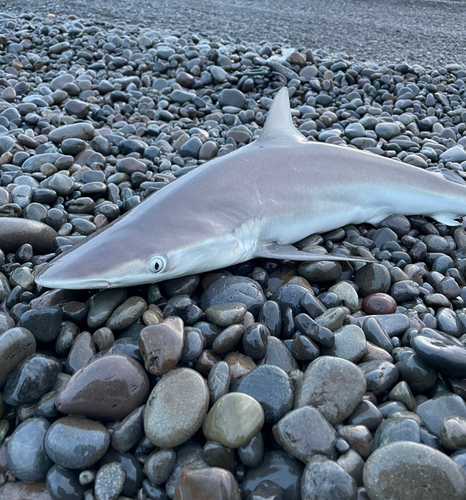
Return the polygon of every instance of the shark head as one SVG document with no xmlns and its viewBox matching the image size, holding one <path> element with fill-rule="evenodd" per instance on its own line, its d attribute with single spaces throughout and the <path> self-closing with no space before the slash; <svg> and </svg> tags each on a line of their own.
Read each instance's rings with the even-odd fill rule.
<svg viewBox="0 0 466 500">
<path fill-rule="evenodd" d="M 158 221 L 147 211 L 141 210 L 146 202 L 121 218 L 64 252 L 36 272 L 35 280 L 38 284 L 47 288 L 82 289 L 127 287 L 137 284 L 148 284 L 228 266 L 245 259 L 246 248 L 242 247 L 235 233 L 225 229 L 222 224 L 213 225 L 213 220 L 205 217 L 185 217 L 181 226 L 175 227 L 172 216 Z"/>
</svg>

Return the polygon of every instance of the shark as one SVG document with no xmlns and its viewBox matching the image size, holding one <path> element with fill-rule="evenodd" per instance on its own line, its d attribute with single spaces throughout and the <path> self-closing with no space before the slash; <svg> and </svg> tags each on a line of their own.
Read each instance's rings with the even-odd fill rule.
<svg viewBox="0 0 466 500">
<path fill-rule="evenodd" d="M 299 132 L 293 123 L 287 87 L 279 90 L 269 110 L 264 128 L 257 140 L 224 156 L 212 159 L 159 190 L 123 216 L 56 257 L 36 273 L 36 283 L 47 288 L 82 289 L 123 287 L 153 283 L 228 267 L 255 258 L 280 259 L 294 261 L 366 261 L 371 259 L 338 253 L 318 254 L 300 250 L 292 245 L 310 235 L 322 233 L 350 224 L 369 223 L 375 225 L 391 214 L 426 215 L 448 225 L 459 225 L 455 219 L 466 213 L 466 186 L 451 181 L 436 173 L 393 159 L 349 147 L 310 141 Z"/>
</svg>

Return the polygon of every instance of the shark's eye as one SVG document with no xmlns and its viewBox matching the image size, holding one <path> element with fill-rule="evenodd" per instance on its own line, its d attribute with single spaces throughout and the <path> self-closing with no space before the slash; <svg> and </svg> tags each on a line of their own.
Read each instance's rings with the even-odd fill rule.
<svg viewBox="0 0 466 500">
<path fill-rule="evenodd" d="M 149 267 L 150 271 L 154 273 L 158 273 L 162 271 L 164 268 L 166 263 L 164 259 L 161 257 L 154 257 L 150 262 Z"/>
</svg>

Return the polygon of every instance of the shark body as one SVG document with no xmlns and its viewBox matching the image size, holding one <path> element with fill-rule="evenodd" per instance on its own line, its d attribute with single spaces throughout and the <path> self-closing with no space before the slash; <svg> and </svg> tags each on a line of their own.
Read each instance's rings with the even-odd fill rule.
<svg viewBox="0 0 466 500">
<path fill-rule="evenodd" d="M 131 286 L 136 284 L 151 283 L 226 267 L 257 257 L 262 257 L 300 261 L 333 260 L 365 260 L 356 257 L 333 254 L 317 255 L 299 251 L 292 244 L 314 233 L 321 233 L 352 223 L 377 223 L 395 212 L 406 215 L 424 214 L 450 225 L 458 224 L 453 218 L 466 214 L 466 186 L 446 180 L 442 176 L 401 162 L 351 148 L 308 141 L 293 125 L 287 89 L 282 89 L 277 95 L 269 112 L 263 132 L 256 141 L 225 156 L 212 160 L 190 172 L 153 195 L 131 211 L 53 260 L 37 274 L 36 282 L 49 288 L 82 289 Z"/>
</svg>

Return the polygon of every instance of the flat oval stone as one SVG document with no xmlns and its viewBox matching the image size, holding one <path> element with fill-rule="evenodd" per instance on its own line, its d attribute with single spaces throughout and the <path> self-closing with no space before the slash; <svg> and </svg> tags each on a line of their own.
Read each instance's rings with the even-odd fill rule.
<svg viewBox="0 0 466 500">
<path fill-rule="evenodd" d="M 44 441 L 46 433 L 51 424 L 44 418 L 31 418 L 22 423 L 15 429 L 8 442 L 8 453 L 7 457 L 9 470 L 15 478 L 21 481 L 42 481 L 45 479 L 47 472 L 53 464 L 46 452 Z"/>
<path fill-rule="evenodd" d="M 60 143 L 69 138 L 73 138 L 85 140 L 93 139 L 95 133 L 94 129 L 90 123 L 84 122 L 72 123 L 74 124 L 63 125 L 53 130 L 49 134 L 49 139 L 53 142 Z"/>
<path fill-rule="evenodd" d="M 237 392 L 249 395 L 261 404 L 264 411 L 265 419 L 267 423 L 275 423 L 292 409 L 293 403 L 294 393 L 291 381 L 287 374 L 281 369 L 272 365 L 262 365 L 255 368 L 241 378 L 232 385 L 231 392 Z"/>
<path fill-rule="evenodd" d="M 346 419 L 353 411 L 361 401 L 366 389 L 366 380 L 364 374 L 358 366 L 346 360 L 327 356 L 322 356 L 311 363 L 300 380 L 295 395 L 294 407 L 298 408 L 309 405 L 318 409 L 330 424 L 334 425 Z"/>
<path fill-rule="evenodd" d="M 204 312 L 205 315 L 208 321 L 225 328 L 233 324 L 240 323 L 242 322 L 247 311 L 246 307 L 243 303 L 237 302 L 238 303 L 219 304 L 208 307 Z"/>
<path fill-rule="evenodd" d="M 114 331 L 117 330 L 122 330 L 132 325 L 140 317 L 141 317 L 147 308 L 147 303 L 142 297 L 134 296 L 129 298 L 114 310 L 108 319 L 105 325 L 107 327 Z"/>
<path fill-rule="evenodd" d="M 89 309 L 87 319 L 88 328 L 97 328 L 103 325 L 117 307 L 125 301 L 127 297 L 126 289 L 120 288 L 115 289 L 110 289 L 101 291 L 94 295 L 89 300 Z"/>
<path fill-rule="evenodd" d="M 280 486 L 283 490 L 283 500 L 295 500 L 301 498 L 301 480 L 304 468 L 304 464 L 283 451 L 273 451 L 266 454 L 263 460 L 259 466 L 249 469 L 241 486 L 243 496 L 246 497 L 263 481 L 268 480 Z"/>
<path fill-rule="evenodd" d="M 411 346 L 415 351 L 425 362 L 445 375 L 458 379 L 466 377 L 466 347 L 457 339 L 450 335 L 428 328 L 423 328 L 418 334 L 412 337 L 410 342 Z"/>
<path fill-rule="evenodd" d="M 362 308 L 365 313 L 369 315 L 388 314 L 392 314 L 396 312 L 397 304 L 395 300 L 389 295 L 384 293 L 374 293 L 369 295 L 363 300 L 362 304 Z"/>
<path fill-rule="evenodd" d="M 55 403 L 58 410 L 63 413 L 83 416 L 100 420 L 121 420 L 146 401 L 149 390 L 149 380 L 142 366 L 136 361 L 128 356 L 120 354 L 109 354 L 96 358 L 73 375 L 68 383 L 59 393 Z"/>
<path fill-rule="evenodd" d="M 376 450 L 368 459 L 364 468 L 363 479 L 365 488 L 371 500 L 433 500 L 445 499 L 454 500 L 464 500 L 466 488 L 466 477 L 460 466 L 446 455 L 432 448 L 422 444 L 401 441 L 399 442 L 391 443 Z"/>
<path fill-rule="evenodd" d="M 155 485 L 160 485 L 166 482 L 172 471 L 176 458 L 176 452 L 172 449 L 163 448 L 161 449 L 156 449 L 147 459 L 144 464 L 144 472 L 152 483 Z"/>
<path fill-rule="evenodd" d="M 145 411 L 144 428 L 146 435 L 154 445 L 164 448 L 170 448 L 180 445 L 192 437 L 201 426 L 209 404 L 209 393 L 205 379 L 197 372 L 188 368 L 182 368 L 169 372 L 156 384 L 149 397 Z"/>
<path fill-rule="evenodd" d="M 264 412 L 260 404 L 253 398 L 245 394 L 237 393 L 230 393 L 223 396 L 216 402 L 207 415 L 203 425 L 203 433 L 208 439 L 219 442 L 225 446 L 235 449 L 246 444 L 262 427 L 264 423 Z"/>
<path fill-rule="evenodd" d="M 205 311 L 209 307 L 220 304 L 235 302 L 239 302 L 245 305 L 254 316 L 258 315 L 262 306 L 267 301 L 261 287 L 257 282 L 247 277 L 235 276 L 230 276 L 223 276 L 212 283 L 206 288 L 201 297 L 200 307 Z"/>
<path fill-rule="evenodd" d="M 0 247 L 5 253 L 10 252 L 15 252 L 21 246 L 26 243 L 31 244 L 36 254 L 46 254 L 55 251 L 54 243 L 55 239 L 58 235 L 55 230 L 46 224 L 33 220 L 14 217 L 0 217 Z"/>
<path fill-rule="evenodd" d="M 8 374 L 27 357 L 35 352 L 36 348 L 36 340 L 30 331 L 21 327 L 14 327 L 0 334 L 0 388 L 4 387 Z"/>
<path fill-rule="evenodd" d="M 69 469 L 80 469 L 88 467 L 100 460 L 108 449 L 110 442 L 110 435 L 106 428 L 100 423 L 87 419 L 79 418 L 63 417 L 54 422 L 47 432 L 45 439 L 45 446 L 47 453 L 57 465 Z"/>
</svg>

